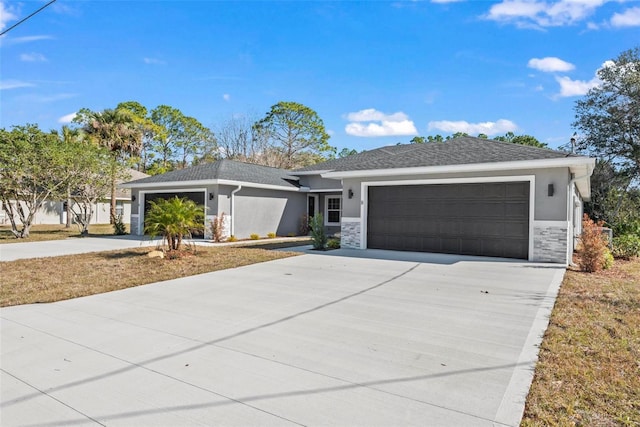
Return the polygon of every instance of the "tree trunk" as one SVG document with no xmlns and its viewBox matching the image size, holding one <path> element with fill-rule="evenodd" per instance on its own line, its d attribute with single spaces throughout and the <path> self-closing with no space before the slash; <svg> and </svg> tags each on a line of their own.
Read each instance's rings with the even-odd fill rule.
<svg viewBox="0 0 640 427">
<path fill-rule="evenodd" d="M 70 190 L 68 187 L 67 190 L 66 211 L 66 221 L 65 228 L 71 228 L 71 222 L 72 224 L 71 217 L 71 212 L 72 214 L 71 205 L 72 201 L 70 195 Z"/>
<path fill-rule="evenodd" d="M 114 164 L 111 171 L 111 180 L 110 215 L 110 224 L 115 224 L 116 212 L 116 165 Z"/>
</svg>

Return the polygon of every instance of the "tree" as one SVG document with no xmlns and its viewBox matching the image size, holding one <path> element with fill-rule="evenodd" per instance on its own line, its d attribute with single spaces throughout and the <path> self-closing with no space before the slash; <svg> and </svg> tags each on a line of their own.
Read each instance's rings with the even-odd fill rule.
<svg viewBox="0 0 640 427">
<path fill-rule="evenodd" d="M 547 148 L 547 144 L 541 142 L 534 137 L 530 135 L 516 135 L 512 132 L 508 132 L 503 136 L 498 136 L 492 139 L 499 141 L 512 143 L 516 144 L 530 146 L 541 148 Z"/>
<path fill-rule="evenodd" d="M 259 135 L 269 142 L 270 148 L 279 155 L 273 158 L 278 164 L 270 165 L 285 168 L 293 168 L 305 163 L 308 158 L 308 153 L 318 155 L 315 159 L 324 159 L 324 154 L 335 152 L 335 149 L 328 144 L 329 136 L 326 132 L 323 122 L 316 112 L 310 108 L 295 102 L 280 102 L 272 106 L 264 118 L 254 124 L 254 128 Z"/>
<path fill-rule="evenodd" d="M 120 102 L 115 109 L 128 112 L 133 121 L 141 133 L 142 137 L 141 147 L 137 163 L 137 170 L 143 172 L 147 173 L 150 165 L 156 154 L 153 149 L 155 140 L 162 137 L 164 133 L 164 128 L 154 123 L 149 116 L 148 109 L 138 102 L 134 101 Z"/>
<path fill-rule="evenodd" d="M 67 146 L 61 142 L 55 132 L 46 133 L 42 131 L 34 124 L 28 124 L 24 126 L 14 126 L 10 132 L 0 128 L 0 197 L 3 209 L 8 213 L 12 228 L 12 232 L 16 238 L 24 238 L 29 237 L 30 229 L 37 211 L 47 199 L 62 199 L 66 197 L 68 173 L 68 162 L 70 158 Z M 21 229 L 16 221 L 16 215 L 21 223 Z"/>
<path fill-rule="evenodd" d="M 81 124 L 90 141 L 107 148 L 112 154 L 114 161 L 109 172 L 111 177 L 110 206 L 110 224 L 114 223 L 116 219 L 116 203 L 117 163 L 127 161 L 139 154 L 142 148 L 142 131 L 134 119 L 132 112 L 124 108 L 108 109 L 97 113 L 83 107 L 76 115 L 74 122 Z"/>
<path fill-rule="evenodd" d="M 64 144 L 74 144 L 78 142 L 82 139 L 82 134 L 78 129 L 74 129 L 66 125 L 64 125 L 61 130 L 60 137 Z M 66 215 L 66 219 L 65 228 L 70 228 L 72 223 L 71 210 L 71 205 L 72 201 L 70 195 L 70 188 L 68 184 L 67 189 L 67 198 L 66 202 L 64 206 Z"/>
<path fill-rule="evenodd" d="M 177 196 L 169 199 L 159 199 L 150 202 L 150 207 L 146 214 L 145 221 L 145 232 L 153 238 L 159 235 L 163 235 L 163 240 L 167 242 L 169 251 L 180 250 L 183 238 L 190 236 L 197 231 L 202 231 L 204 228 L 204 207 L 198 205 L 191 200 L 184 198 L 178 198 Z"/>
<path fill-rule="evenodd" d="M 344 148 L 338 153 L 338 158 L 342 158 L 350 156 L 358 153 L 358 151 L 354 149 Z"/>
<path fill-rule="evenodd" d="M 575 103 L 576 120 L 572 125 L 583 135 L 579 139 L 577 147 L 579 151 L 587 152 L 612 162 L 616 167 L 626 171 L 633 181 L 637 182 L 640 177 L 640 46 L 621 53 L 614 61 L 609 61 L 596 73 L 602 84 L 589 90 L 585 97 Z"/>
<path fill-rule="evenodd" d="M 157 171 L 161 173 L 171 170 L 175 165 L 179 168 L 185 168 L 192 161 L 200 156 L 205 156 L 213 157 L 217 151 L 216 140 L 212 132 L 193 117 L 185 116 L 179 109 L 165 105 L 160 105 L 151 111 L 150 120 L 163 131 L 157 133 L 152 147 L 160 156 L 160 164 Z"/>
<path fill-rule="evenodd" d="M 70 161 L 68 167 L 69 182 L 68 183 L 70 203 L 67 204 L 73 212 L 76 222 L 80 227 L 80 235 L 87 235 L 90 222 L 94 212 L 94 207 L 97 201 L 106 197 L 111 187 L 111 176 L 102 172 L 106 170 L 114 170 L 117 178 L 126 179 L 126 168 L 120 163 L 115 161 L 110 152 L 104 147 L 76 142 L 69 146 Z"/>
</svg>

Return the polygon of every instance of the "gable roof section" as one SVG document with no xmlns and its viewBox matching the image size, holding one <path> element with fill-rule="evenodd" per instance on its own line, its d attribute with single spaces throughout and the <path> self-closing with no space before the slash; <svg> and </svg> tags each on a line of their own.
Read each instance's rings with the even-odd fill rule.
<svg viewBox="0 0 640 427">
<path fill-rule="evenodd" d="M 276 187 L 295 191 L 300 188 L 296 178 L 288 174 L 287 170 L 224 159 L 215 162 L 203 164 L 148 177 L 123 184 L 122 187 L 129 188 L 152 187 L 160 187 L 198 184 L 228 184 L 235 185 L 240 184 L 249 186 Z"/>
<path fill-rule="evenodd" d="M 393 146 L 389 146 L 367 151 L 339 159 L 335 159 L 296 170 L 294 173 L 319 172 L 370 171 L 384 169 L 422 168 L 461 165 L 484 164 L 525 161 L 576 158 L 582 157 L 548 149 L 526 146 L 510 143 L 472 137 L 460 137 L 441 143 L 409 144 Z"/>
</svg>

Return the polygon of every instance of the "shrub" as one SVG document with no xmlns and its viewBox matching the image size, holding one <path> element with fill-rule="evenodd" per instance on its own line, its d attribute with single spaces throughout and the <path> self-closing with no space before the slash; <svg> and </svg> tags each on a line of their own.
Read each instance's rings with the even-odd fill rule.
<svg viewBox="0 0 640 427">
<path fill-rule="evenodd" d="M 605 257 L 608 250 L 608 244 L 607 239 L 602 233 L 601 229 L 603 225 L 603 221 L 595 222 L 589 218 L 588 214 L 584 214 L 582 222 L 582 233 L 580 237 L 580 242 L 578 248 L 578 252 L 580 256 L 580 261 L 579 263 L 581 270 L 588 272 L 595 272 L 603 269 L 606 261 Z"/>
<path fill-rule="evenodd" d="M 113 225 L 115 235 L 123 235 L 127 234 L 126 227 L 126 225 L 123 220 L 123 216 L 121 213 L 120 215 L 116 215 Z"/>
<path fill-rule="evenodd" d="M 224 230 L 225 216 L 224 211 L 219 216 L 215 216 L 211 222 L 212 235 L 214 242 L 221 242 L 222 240 Z"/>
<path fill-rule="evenodd" d="M 254 233 L 255 234 L 251 234 L 250 237 L 251 240 L 256 240 L 260 239 L 260 236 L 259 235 Z"/>
<path fill-rule="evenodd" d="M 311 230 L 310 221 L 309 216 L 305 214 L 301 216 L 300 231 L 300 235 L 307 236 Z"/>
<path fill-rule="evenodd" d="M 613 240 L 613 254 L 616 258 L 629 259 L 640 256 L 640 237 L 634 234 L 627 234 L 622 236 L 616 237 Z"/>
<path fill-rule="evenodd" d="M 276 238 L 276 234 L 275 232 L 271 232 L 267 234 L 267 237 L 271 239 Z"/>
<path fill-rule="evenodd" d="M 325 232 L 324 227 L 323 216 L 318 213 L 313 217 L 309 223 L 311 230 L 311 235 L 313 248 L 317 250 L 322 250 L 326 249 L 328 239 Z"/>
<path fill-rule="evenodd" d="M 238 239 L 233 235 L 231 235 L 227 238 L 227 242 L 236 242 Z"/>
<path fill-rule="evenodd" d="M 611 251 L 607 249 L 606 248 L 604 255 L 604 259 L 603 268 L 604 270 L 608 269 L 612 267 L 614 263 L 614 258 Z"/>
<path fill-rule="evenodd" d="M 330 249 L 339 249 L 340 247 L 340 240 L 335 238 L 333 238 L 328 240 L 327 247 Z"/>
<path fill-rule="evenodd" d="M 145 222 L 145 232 L 153 238 L 159 235 L 163 235 L 163 241 L 167 243 L 169 251 L 181 249 L 182 242 L 184 237 L 190 237 L 194 231 L 202 231 L 204 227 L 204 207 L 186 198 L 178 198 L 177 196 L 169 199 L 160 199 L 150 202 L 150 207 L 146 215 Z"/>
</svg>

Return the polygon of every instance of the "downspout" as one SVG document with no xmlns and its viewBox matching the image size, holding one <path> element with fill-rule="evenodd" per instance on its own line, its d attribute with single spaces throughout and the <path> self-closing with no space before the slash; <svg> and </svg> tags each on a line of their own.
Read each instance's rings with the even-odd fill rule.
<svg viewBox="0 0 640 427">
<path fill-rule="evenodd" d="M 231 192 L 230 199 L 230 217 L 231 221 L 230 228 L 230 235 L 235 236 L 235 217 L 234 219 L 235 211 L 235 196 L 234 198 L 235 193 L 236 193 L 242 189 L 242 185 L 238 185 L 238 187 Z"/>
<path fill-rule="evenodd" d="M 581 179 L 588 178 L 592 175 L 591 174 L 588 174 L 572 178 L 569 182 L 567 196 L 567 222 L 571 216 L 571 213 L 574 208 L 573 201 L 573 191 L 576 181 Z M 572 230 L 571 237 L 571 242 L 566 242 L 568 243 L 567 250 L 567 261 L 569 266 L 575 266 L 575 263 L 573 261 L 572 253 L 571 249 L 573 248 L 575 236 L 574 234 L 575 226 L 575 217 L 570 225 Z M 581 217 L 579 220 L 582 221 Z"/>
</svg>

